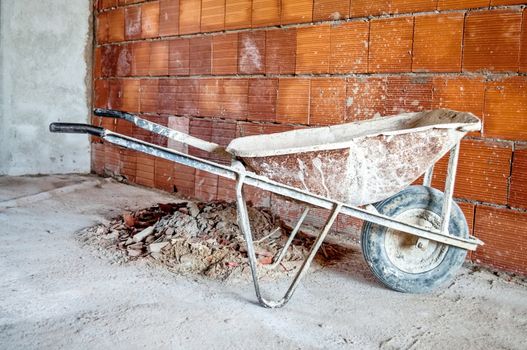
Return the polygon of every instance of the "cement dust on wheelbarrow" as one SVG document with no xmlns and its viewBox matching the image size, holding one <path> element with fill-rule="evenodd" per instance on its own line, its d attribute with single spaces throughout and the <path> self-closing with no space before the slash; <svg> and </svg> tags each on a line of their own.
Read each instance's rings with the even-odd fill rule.
<svg viewBox="0 0 527 350">
<path fill-rule="evenodd" d="M 189 275 L 202 275 L 223 281 L 250 278 L 250 268 L 247 258 L 247 246 L 238 225 L 236 204 L 223 202 L 183 202 L 177 203 L 162 204 L 122 215 L 105 225 L 98 225 L 85 230 L 81 236 L 83 241 L 91 245 L 101 246 L 109 252 L 114 252 L 121 255 L 120 262 L 128 262 L 142 259 L 165 267 L 178 274 Z M 294 274 L 299 269 L 313 242 L 312 238 L 305 234 L 299 233 L 281 258 L 281 254 L 291 230 L 278 218 L 265 209 L 248 206 L 254 235 L 255 247 L 261 273 L 265 278 L 277 279 Z M 326 243 L 315 260 L 315 268 L 336 263 L 346 255 L 347 248 L 336 244 Z"/>
</svg>

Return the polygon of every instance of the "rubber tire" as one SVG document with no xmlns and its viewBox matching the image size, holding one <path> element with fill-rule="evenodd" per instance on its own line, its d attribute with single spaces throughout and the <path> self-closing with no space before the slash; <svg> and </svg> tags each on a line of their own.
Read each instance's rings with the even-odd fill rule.
<svg viewBox="0 0 527 350">
<path fill-rule="evenodd" d="M 449 245 L 442 261 L 434 269 L 420 273 L 409 273 L 401 270 L 394 265 L 387 256 L 384 245 L 387 227 L 369 222 L 365 222 L 362 230 L 361 243 L 364 257 L 371 270 L 380 282 L 389 288 L 397 291 L 411 293 L 425 293 L 430 292 L 454 278 L 457 271 L 462 265 L 468 252 L 464 249 L 451 246 Z M 410 186 L 399 193 L 383 201 L 373 204 L 379 213 L 392 217 L 410 209 L 426 209 L 435 213 L 440 216 L 444 197 L 442 192 L 433 188 L 422 186 Z M 465 216 L 457 204 L 453 201 L 449 226 L 449 233 L 464 238 L 469 238 L 469 231 Z"/>
</svg>

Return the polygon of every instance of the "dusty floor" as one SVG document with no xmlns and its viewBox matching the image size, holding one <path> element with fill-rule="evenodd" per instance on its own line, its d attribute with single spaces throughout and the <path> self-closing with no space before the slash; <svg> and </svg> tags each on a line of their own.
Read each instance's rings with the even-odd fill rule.
<svg viewBox="0 0 527 350">
<path fill-rule="evenodd" d="M 104 253 L 82 246 L 75 236 L 76 231 L 119 214 L 126 208 L 138 208 L 162 201 L 175 200 L 166 194 L 116 183 L 93 177 L 54 176 L 18 178 L 0 177 L 0 349 L 75 349 L 98 348 L 133 349 L 137 348 L 230 349 L 254 348 L 281 349 L 355 348 L 360 349 L 446 349 L 527 349 L 527 285 L 520 280 L 497 276 L 487 271 L 462 270 L 453 284 L 431 295 L 407 295 L 387 290 L 377 283 L 365 266 L 357 249 L 346 263 L 309 274 L 289 304 L 284 309 L 268 310 L 254 304 L 255 298 L 251 283 L 221 283 L 201 278 L 178 277 L 169 272 L 140 263 L 121 265 L 112 262 Z M 265 286 L 270 294 L 277 295 L 286 285 L 282 282 Z M 52 195 L 35 194 L 53 189 Z"/>
</svg>

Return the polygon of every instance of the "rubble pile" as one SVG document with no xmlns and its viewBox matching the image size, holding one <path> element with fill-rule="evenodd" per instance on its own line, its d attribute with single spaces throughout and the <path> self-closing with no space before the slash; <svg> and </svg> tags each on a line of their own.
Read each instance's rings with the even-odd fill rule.
<svg viewBox="0 0 527 350">
<path fill-rule="evenodd" d="M 164 265 L 172 271 L 181 274 L 199 274 L 222 280 L 233 278 L 247 278 L 250 273 L 245 242 L 237 222 L 236 203 L 219 202 L 188 202 L 161 204 L 148 208 L 126 213 L 107 224 L 89 228 L 86 240 L 124 253 L 125 261 L 147 259 Z M 273 277 L 288 276 L 299 268 L 313 241 L 310 236 L 300 233 L 289 248 L 286 255 L 279 265 L 272 269 L 273 261 L 280 253 L 287 240 L 290 230 L 284 223 L 266 209 L 250 207 L 248 207 L 257 258 L 262 276 Z M 342 253 L 338 246 L 331 244 L 325 244 L 316 260 L 320 266 L 338 258 Z"/>
</svg>

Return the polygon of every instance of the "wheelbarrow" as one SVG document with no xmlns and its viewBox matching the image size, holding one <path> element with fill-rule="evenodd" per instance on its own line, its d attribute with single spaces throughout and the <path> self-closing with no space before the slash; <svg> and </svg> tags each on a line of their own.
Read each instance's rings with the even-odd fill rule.
<svg viewBox="0 0 527 350">
<path fill-rule="evenodd" d="M 462 211 L 452 199 L 461 139 L 469 132 L 481 130 L 481 121 L 472 114 L 443 109 L 416 113 L 411 113 L 339 125 L 236 138 L 226 148 L 146 120 L 129 113 L 105 109 L 95 109 L 94 114 L 98 116 L 123 119 L 149 131 L 209 152 L 229 155 L 233 159 L 230 166 L 203 159 L 87 124 L 51 123 L 50 132 L 92 134 L 114 144 L 235 180 L 238 222 L 247 244 L 247 253 L 257 299 L 262 306 L 270 308 L 281 307 L 289 301 L 339 214 L 351 216 L 365 221 L 361 235 L 361 244 L 364 257 L 373 274 L 386 286 L 397 291 L 419 293 L 431 291 L 452 279 L 466 257 L 467 250 L 474 250 L 484 242 L 469 235 L 468 225 Z M 316 237 L 308 254 L 282 298 L 276 301 L 263 298 L 260 288 L 255 251 L 244 193 L 244 185 L 250 185 L 304 203 L 306 207 L 273 265 L 278 265 L 301 227 L 310 207 L 318 207 L 330 210 L 329 218 Z M 450 151 L 444 193 L 431 187 L 434 164 Z M 411 185 L 423 174 L 423 185 Z"/>
</svg>

